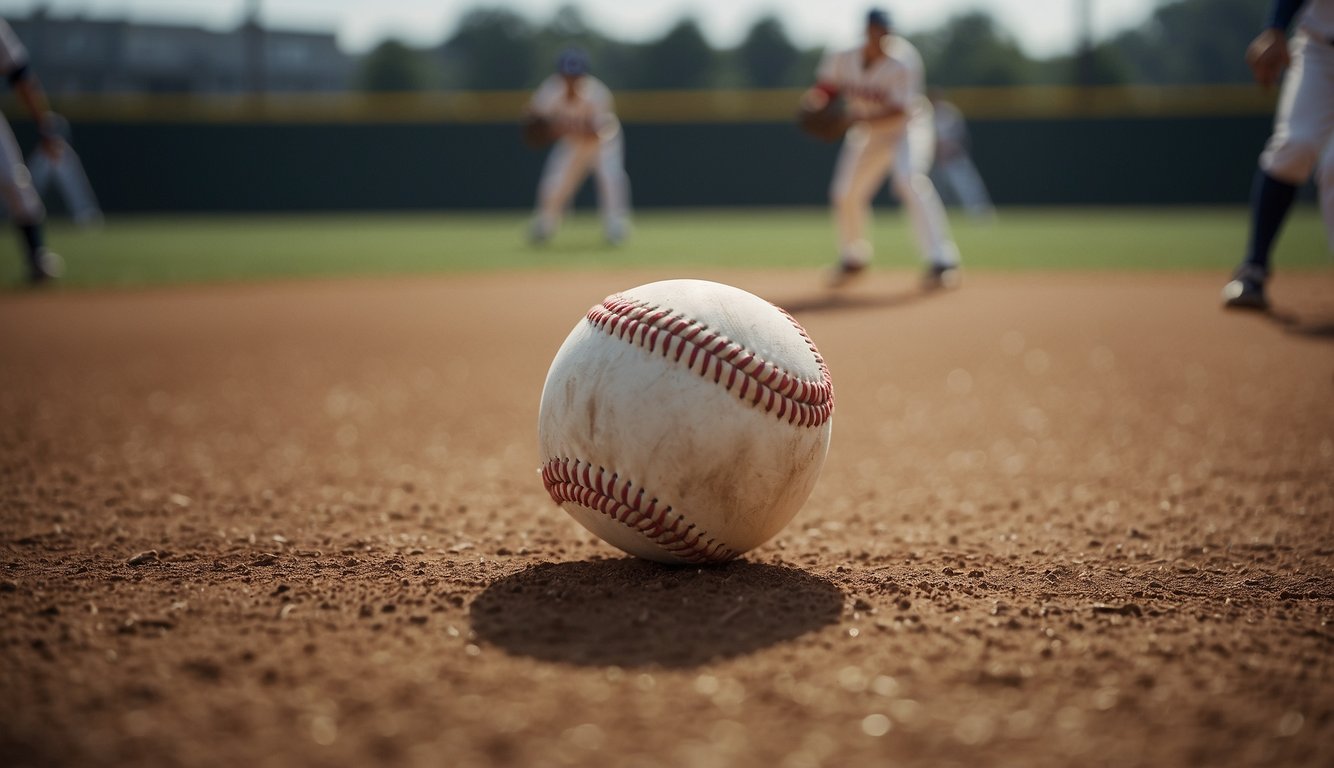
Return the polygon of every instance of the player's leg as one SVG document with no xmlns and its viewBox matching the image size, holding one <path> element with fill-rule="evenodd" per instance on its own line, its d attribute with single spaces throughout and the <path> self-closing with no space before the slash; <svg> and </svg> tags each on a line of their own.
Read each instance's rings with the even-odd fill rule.
<svg viewBox="0 0 1334 768">
<path fill-rule="evenodd" d="M 946 173 L 961 205 L 971 216 L 981 219 L 989 219 L 994 217 L 994 208 L 986 187 L 976 167 L 967 154 L 962 154 L 947 163 Z"/>
<path fill-rule="evenodd" d="M 596 162 L 596 180 L 605 236 L 610 244 L 622 243 L 629 233 L 630 205 L 630 182 L 624 167 L 624 134 L 618 130 L 615 135 L 601 142 Z"/>
<path fill-rule="evenodd" d="M 38 149 L 30 154 L 26 161 L 26 166 L 29 172 L 29 178 L 33 188 L 38 193 L 39 197 L 46 194 L 55 173 L 51 159 L 46 153 Z"/>
<path fill-rule="evenodd" d="M 869 263 L 873 253 L 872 246 L 865 233 L 870 214 L 870 204 L 875 192 L 884 182 L 892 159 L 893 137 L 885 133 L 859 128 L 849 132 L 840 151 L 830 189 L 830 197 L 839 247 L 839 276 L 846 276 L 858 273 Z"/>
<path fill-rule="evenodd" d="M 1263 309 L 1269 306 L 1264 287 L 1269 276 L 1272 249 L 1299 189 L 1310 177 L 1334 131 L 1334 46 L 1311 44 L 1304 34 L 1299 34 L 1292 43 L 1292 62 L 1284 78 L 1276 113 L 1273 132 L 1262 154 L 1252 187 L 1250 231 L 1245 259 L 1223 291 L 1225 307 Z"/>
<path fill-rule="evenodd" d="M 543 243 L 553 235 L 559 226 L 563 211 L 563 206 L 552 206 L 557 189 L 569 166 L 572 152 L 568 141 L 561 140 L 554 143 L 546 158 L 538 184 L 535 211 L 530 230 L 530 240 L 535 243 Z"/>
<path fill-rule="evenodd" d="M 81 226 L 92 226 L 100 224 L 102 220 L 102 214 L 95 195 L 79 157 L 72 147 L 66 144 L 57 162 L 53 164 L 54 177 L 67 205 L 71 216 L 75 222 Z M 46 155 L 39 153 L 39 158 Z"/>
<path fill-rule="evenodd" d="M 536 243 L 544 242 L 556 233 L 564 216 L 565 211 L 578 187 L 587 175 L 591 161 L 596 153 L 596 143 L 566 139 L 556 142 L 547 159 L 538 189 L 537 211 L 530 234 L 531 239 Z"/>
<path fill-rule="evenodd" d="M 1320 162 L 1317 179 L 1322 218 L 1327 238 L 1326 243 L 1329 250 L 1334 251 L 1334 139 L 1329 139 L 1326 143 Z"/>
<path fill-rule="evenodd" d="M 962 205 L 962 198 L 957 189 L 953 173 L 953 160 L 941 160 L 934 165 L 929 174 L 944 205 L 948 208 Z"/>
<path fill-rule="evenodd" d="M 1326 245 L 1329 250 L 1334 251 L 1334 45 L 1315 45 L 1320 51 L 1312 51 L 1308 59 L 1313 70 L 1309 76 L 1318 82 L 1317 91 L 1322 95 L 1320 105 L 1316 140 L 1321 144 L 1316 178 L 1318 186 L 1322 217 L 1326 232 Z"/>
<path fill-rule="evenodd" d="M 943 203 L 925 171 L 929 165 L 930 153 L 921 145 L 933 140 L 931 134 L 914 130 L 910 129 L 900 140 L 896 148 L 895 166 L 892 181 L 894 191 L 902 202 L 911 222 L 921 256 L 928 265 L 924 282 L 929 288 L 957 284 L 960 257 L 958 250 L 952 239 Z"/>
<path fill-rule="evenodd" d="M 45 247 L 43 227 L 45 216 L 45 209 L 37 192 L 32 183 L 30 173 L 24 164 L 20 149 L 7 121 L 0 117 L 0 194 L 22 237 L 22 243 L 28 264 L 30 282 L 39 283 L 59 276 L 61 270 L 59 258 Z"/>
</svg>

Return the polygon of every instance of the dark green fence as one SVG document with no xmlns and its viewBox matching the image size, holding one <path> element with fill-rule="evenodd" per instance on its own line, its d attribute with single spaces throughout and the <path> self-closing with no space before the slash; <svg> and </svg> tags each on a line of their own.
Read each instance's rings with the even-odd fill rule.
<svg viewBox="0 0 1334 768">
<path fill-rule="evenodd" d="M 527 207 L 531 204 L 542 156 L 521 146 L 514 123 L 348 123 L 82 122 L 75 126 L 74 142 L 107 212 L 165 212 L 478 209 Z M 999 205 L 1088 205 L 1239 204 L 1245 200 L 1257 156 L 1270 127 L 1267 116 L 1203 117 L 1004 119 L 973 121 L 974 157 Z M 823 205 L 837 146 L 817 143 L 783 122 L 640 123 L 626 125 L 627 161 L 636 207 Z M 24 146 L 32 146 L 31 125 L 15 124 Z M 590 200 L 588 187 L 579 199 Z"/>
</svg>

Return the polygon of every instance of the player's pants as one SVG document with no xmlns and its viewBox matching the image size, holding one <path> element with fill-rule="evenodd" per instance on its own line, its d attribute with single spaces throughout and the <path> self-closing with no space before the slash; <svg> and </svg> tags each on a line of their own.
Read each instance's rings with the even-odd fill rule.
<svg viewBox="0 0 1334 768">
<path fill-rule="evenodd" d="M 873 253 L 865 234 L 873 196 L 893 168 L 892 188 L 901 201 L 910 219 L 922 259 L 929 263 L 952 265 L 958 262 L 958 251 L 951 238 L 943 205 L 926 172 L 930 165 L 935 146 L 930 112 L 915 117 L 906 127 L 901 124 L 874 128 L 858 125 L 849 130 L 839 154 L 830 191 L 841 257 L 846 263 L 866 263 Z"/>
<path fill-rule="evenodd" d="M 35 149 L 29 157 L 28 164 L 33 188 L 44 194 L 52 182 L 62 195 L 71 217 L 77 224 L 84 226 L 99 223 L 102 219 L 102 214 L 79 156 L 69 144 L 65 143 L 59 156 L 53 160 L 42 148 Z"/>
<path fill-rule="evenodd" d="M 549 236 L 556 231 L 575 193 L 591 171 L 595 173 L 600 211 L 609 236 L 620 235 L 628 220 L 630 203 L 629 180 L 624 168 L 624 144 L 622 131 L 616 129 L 615 134 L 603 139 L 566 137 L 556 143 L 547 158 L 538 188 L 537 223 L 544 235 Z"/>
<path fill-rule="evenodd" d="M 994 213 L 994 208 L 988 192 L 978 170 L 967 154 L 958 154 L 953 157 L 938 161 L 933 172 L 942 184 L 971 215 L 978 217 L 991 217 Z"/>
<path fill-rule="evenodd" d="M 39 195 L 32 182 L 28 168 L 24 165 L 22 153 L 7 121 L 0 115 L 0 196 L 3 196 L 4 203 L 15 223 L 21 226 L 40 224 L 45 217 L 45 210 Z"/>
<path fill-rule="evenodd" d="M 1260 167 L 1274 179 L 1298 186 L 1304 185 L 1318 168 L 1317 182 L 1328 243 L 1334 249 L 1334 140 L 1334 61 L 1334 45 L 1298 33 L 1291 44 L 1292 63 L 1284 78 L 1275 117 L 1274 130 L 1260 158 Z"/>
</svg>

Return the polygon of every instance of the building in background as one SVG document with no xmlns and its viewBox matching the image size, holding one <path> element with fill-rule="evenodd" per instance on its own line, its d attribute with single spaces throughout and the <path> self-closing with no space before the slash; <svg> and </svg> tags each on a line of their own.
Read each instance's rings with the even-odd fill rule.
<svg viewBox="0 0 1334 768">
<path fill-rule="evenodd" d="M 230 31 L 218 32 L 196 27 L 68 17 L 53 17 L 39 9 L 29 17 L 8 19 L 26 45 L 48 91 L 57 94 L 124 92 L 176 92 L 237 93 L 259 90 L 276 91 L 344 91 L 352 85 L 358 60 L 338 48 L 334 34 L 262 29 L 251 20 Z"/>
</svg>

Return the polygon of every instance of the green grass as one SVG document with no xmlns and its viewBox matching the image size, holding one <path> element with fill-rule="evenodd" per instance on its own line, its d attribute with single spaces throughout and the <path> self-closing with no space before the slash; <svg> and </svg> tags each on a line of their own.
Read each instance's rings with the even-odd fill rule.
<svg viewBox="0 0 1334 768">
<path fill-rule="evenodd" d="M 536 249 L 525 244 L 525 212 L 469 214 L 340 214 L 289 216 L 116 217 L 98 231 L 80 231 L 61 221 L 51 224 L 48 241 L 68 262 L 65 286 L 121 286 L 335 276 L 440 273 L 467 271 L 656 266 L 819 269 L 833 261 L 832 227 L 825 209 L 646 211 L 637 215 L 635 235 L 624 247 L 604 246 L 595 216 L 586 213 L 573 217 L 550 245 Z M 1240 257 L 1246 234 L 1246 211 L 1231 209 L 1006 209 L 995 223 L 980 224 L 952 215 L 954 231 L 969 269 L 1112 270 L 1162 269 L 1228 271 Z M 1296 209 L 1281 238 L 1276 259 L 1281 270 L 1330 266 L 1317 210 L 1304 205 Z M 876 264 L 888 269 L 916 269 L 915 249 L 903 215 L 898 210 L 878 210 L 875 219 Z M 15 236 L 0 242 L 0 284 L 18 284 L 22 263 Z"/>
</svg>

